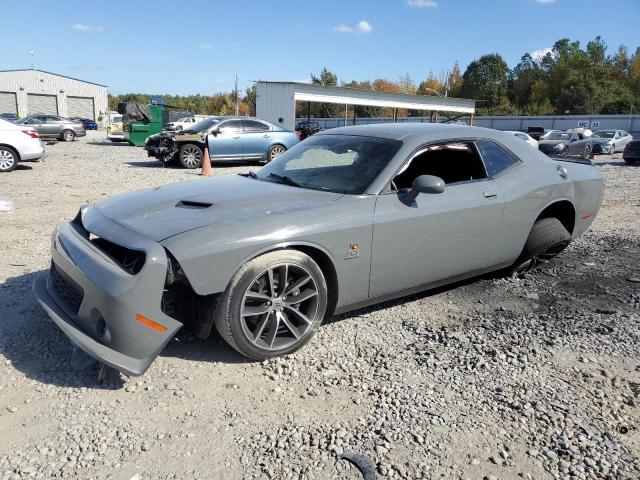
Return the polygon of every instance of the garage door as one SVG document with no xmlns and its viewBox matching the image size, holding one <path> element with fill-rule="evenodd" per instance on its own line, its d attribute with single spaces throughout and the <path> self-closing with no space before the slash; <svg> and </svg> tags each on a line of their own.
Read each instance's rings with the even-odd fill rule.
<svg viewBox="0 0 640 480">
<path fill-rule="evenodd" d="M 80 117 L 95 120 L 94 115 L 94 102 L 93 98 L 87 97 L 74 97 L 71 96 L 67 97 L 68 113 L 67 117 Z"/>
<path fill-rule="evenodd" d="M 57 97 L 54 95 L 48 95 L 28 94 L 28 112 L 30 115 L 41 114 L 47 114 L 56 115 L 58 114 L 57 103 Z"/>
<path fill-rule="evenodd" d="M 17 111 L 16 94 L 8 92 L 0 92 L 0 113 L 11 113 L 17 115 Z"/>
</svg>

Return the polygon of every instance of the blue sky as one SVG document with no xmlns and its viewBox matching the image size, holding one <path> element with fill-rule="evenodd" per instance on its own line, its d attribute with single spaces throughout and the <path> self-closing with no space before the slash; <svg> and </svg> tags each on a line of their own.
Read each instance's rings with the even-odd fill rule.
<svg viewBox="0 0 640 480">
<path fill-rule="evenodd" d="M 242 89 L 256 79 L 305 81 L 325 65 L 345 81 L 384 78 L 395 80 L 403 73 L 409 73 L 416 83 L 425 78 L 431 69 L 437 75 L 450 68 L 457 59 L 463 71 L 469 62 L 485 53 L 499 52 L 512 67 L 518 62 L 522 54 L 548 48 L 559 38 L 568 37 L 584 44 L 600 34 L 612 51 L 623 43 L 633 51 L 640 43 L 640 0 L 372 0 L 274 1 L 254 0 L 186 2 L 170 1 L 83 2 L 30 0 L 21 2 L 0 0 L 0 31 L 3 35 L 0 69 L 30 68 L 31 60 L 28 51 L 33 48 L 36 68 L 105 84 L 113 94 L 129 92 L 178 94 L 211 93 L 233 88 L 233 78 L 237 72 Z"/>
</svg>

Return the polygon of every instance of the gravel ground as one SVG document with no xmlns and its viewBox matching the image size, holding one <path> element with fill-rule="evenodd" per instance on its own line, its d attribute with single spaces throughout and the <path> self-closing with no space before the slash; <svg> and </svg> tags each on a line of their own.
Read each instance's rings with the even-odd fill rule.
<svg viewBox="0 0 640 480">
<path fill-rule="evenodd" d="M 164 479 L 255 478 L 362 479 L 356 467 L 338 457 L 344 453 L 362 453 L 374 460 L 379 475 L 392 478 L 529 479 L 562 478 L 640 478 L 639 398 L 640 390 L 640 281 L 639 242 L 640 168 L 626 167 L 618 155 L 595 160 L 606 181 L 605 204 L 592 228 L 569 247 L 558 260 L 522 279 L 482 278 L 345 315 L 328 322 L 305 348 L 293 355 L 261 363 L 246 361 L 215 336 L 203 342 L 182 336 L 173 340 L 142 378 L 129 378 L 113 372 L 99 385 L 95 368 L 72 368 L 72 347 L 35 302 L 30 289 L 35 274 L 49 266 L 49 237 L 57 221 L 72 219 L 82 202 L 135 189 L 200 178 L 194 172 L 164 167 L 146 158 L 144 150 L 103 141 L 103 132 L 93 132 L 76 142 L 47 145 L 48 159 L 0 176 L 0 194 L 15 200 L 15 213 L 0 216 L 0 281 L 0 478 Z M 214 166 L 214 175 L 235 174 L 255 166 Z"/>
</svg>

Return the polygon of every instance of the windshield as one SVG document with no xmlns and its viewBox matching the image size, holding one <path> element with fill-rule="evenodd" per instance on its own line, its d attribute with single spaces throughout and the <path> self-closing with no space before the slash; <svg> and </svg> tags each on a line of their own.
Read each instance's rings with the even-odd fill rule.
<svg viewBox="0 0 640 480">
<path fill-rule="evenodd" d="M 603 130 L 601 131 L 597 131 L 593 133 L 592 137 L 601 138 L 605 138 L 609 139 L 614 137 L 616 132 L 612 131 Z"/>
<path fill-rule="evenodd" d="M 199 121 L 188 128 L 188 131 L 192 131 L 198 133 L 207 130 L 220 121 L 219 119 L 215 118 L 210 118 Z"/>
<path fill-rule="evenodd" d="M 567 133 L 563 132 L 551 131 L 553 132 L 549 132 L 542 137 L 545 140 L 569 140 L 571 137 L 571 135 Z"/>
<path fill-rule="evenodd" d="M 112 123 L 117 123 L 122 122 L 122 116 L 116 116 L 112 117 Z"/>
<path fill-rule="evenodd" d="M 343 135 L 321 135 L 312 137 L 300 143 L 257 171 L 257 179 L 286 183 L 310 189 L 357 195 L 363 194 L 403 144 L 399 140 L 370 137 Z"/>
</svg>

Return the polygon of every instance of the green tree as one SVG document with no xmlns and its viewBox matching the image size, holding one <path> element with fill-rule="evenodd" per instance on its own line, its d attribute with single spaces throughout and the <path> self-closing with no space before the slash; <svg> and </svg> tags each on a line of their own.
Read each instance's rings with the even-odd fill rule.
<svg viewBox="0 0 640 480">
<path fill-rule="evenodd" d="M 312 116 L 320 118 L 333 118 L 342 116 L 344 113 L 344 108 L 340 105 L 329 103 L 312 103 L 311 108 Z M 338 79 L 336 74 L 330 71 L 325 66 L 317 77 L 313 73 L 310 75 L 312 83 L 327 86 L 338 86 Z"/>
<path fill-rule="evenodd" d="M 507 81 L 508 67 L 506 63 L 499 54 L 489 54 L 481 57 L 477 60 L 472 61 L 463 74 L 463 81 L 460 93 L 461 97 L 477 99 L 483 101 L 482 107 L 488 109 L 496 106 L 501 100 L 501 98 L 507 96 Z"/>
</svg>

